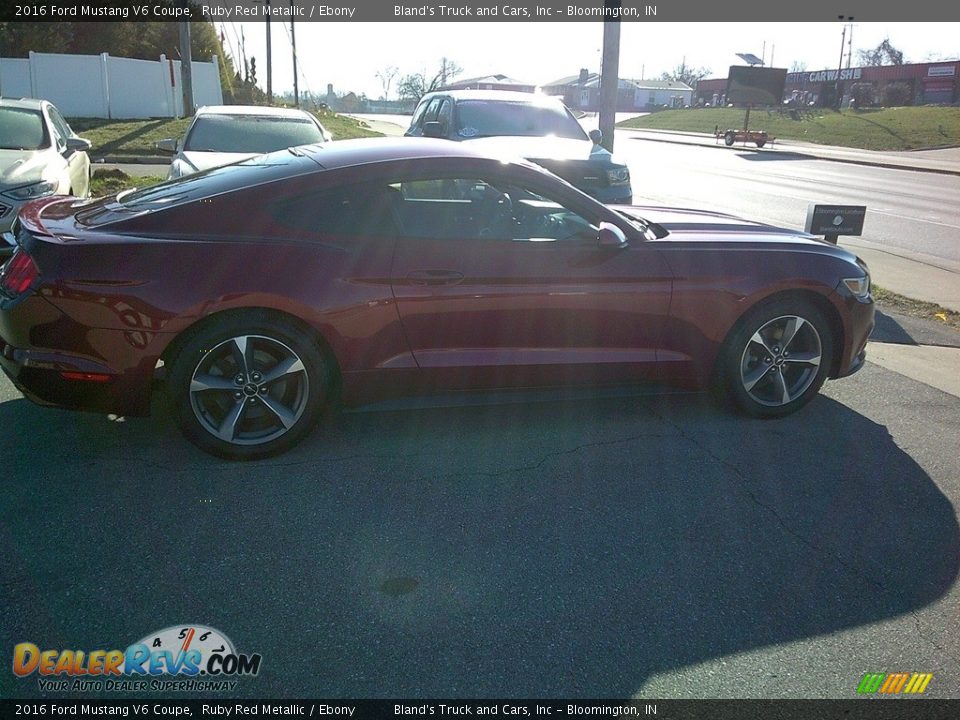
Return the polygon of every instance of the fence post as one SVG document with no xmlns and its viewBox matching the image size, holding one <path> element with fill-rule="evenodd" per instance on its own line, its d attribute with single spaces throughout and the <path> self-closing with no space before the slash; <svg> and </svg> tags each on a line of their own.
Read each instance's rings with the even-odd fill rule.
<svg viewBox="0 0 960 720">
<path fill-rule="evenodd" d="M 223 105 L 222 84 L 220 78 L 220 73 L 217 54 L 212 54 L 211 59 L 213 66 L 218 96 L 218 100 L 217 104 Z"/>
<path fill-rule="evenodd" d="M 28 71 L 30 86 L 30 97 L 37 97 L 37 92 L 34 67 L 34 60 L 35 52 L 31 50 L 28 53 L 29 60 Z"/>
<path fill-rule="evenodd" d="M 109 54 L 105 52 L 100 55 L 101 64 L 100 62 L 101 89 L 105 116 L 108 119 L 112 119 L 112 114 L 109 79 L 109 70 L 108 66 L 109 60 Z"/>
</svg>

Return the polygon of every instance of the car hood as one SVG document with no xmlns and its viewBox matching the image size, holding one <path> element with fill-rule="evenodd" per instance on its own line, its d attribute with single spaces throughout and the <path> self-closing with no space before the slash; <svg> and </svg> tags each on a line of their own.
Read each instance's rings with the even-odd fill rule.
<svg viewBox="0 0 960 720">
<path fill-rule="evenodd" d="M 660 226 L 670 233 L 663 240 L 681 242 L 686 241 L 788 243 L 823 249 L 851 260 L 855 255 L 821 238 L 799 230 L 779 227 L 745 219 L 728 214 L 684 208 L 645 206 L 614 206 L 614 209 L 625 214 Z"/>
<path fill-rule="evenodd" d="M 5 189 L 17 187 L 39 181 L 43 178 L 44 170 L 51 160 L 48 153 L 44 151 L 29 150 L 27 151 L 2 149 L 0 153 L 0 187 Z"/>
<path fill-rule="evenodd" d="M 522 157 L 535 162 L 544 161 L 583 161 L 602 164 L 621 164 L 605 149 L 596 145 L 591 141 L 549 136 L 496 136 L 471 139 L 467 141 L 474 148 L 497 157 Z"/>
<path fill-rule="evenodd" d="M 236 153 L 214 152 L 192 151 L 184 151 L 180 156 L 181 160 L 186 163 L 191 172 L 196 172 L 237 162 L 253 157 L 260 153 Z"/>
</svg>

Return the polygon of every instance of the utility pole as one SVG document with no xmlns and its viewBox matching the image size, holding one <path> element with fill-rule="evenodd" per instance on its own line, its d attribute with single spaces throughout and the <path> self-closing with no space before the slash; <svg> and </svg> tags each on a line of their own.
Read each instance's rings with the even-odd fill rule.
<svg viewBox="0 0 960 720">
<path fill-rule="evenodd" d="M 615 123 L 619 85 L 619 76 L 620 23 L 619 14 L 622 0 L 604 0 L 604 9 L 618 11 L 614 19 L 605 19 L 603 23 L 603 43 L 600 86 L 599 127 L 602 134 L 602 144 L 608 151 L 613 152 Z"/>
<path fill-rule="evenodd" d="M 295 30 L 294 21 L 291 14 L 290 30 L 291 34 L 292 57 L 293 67 L 294 104 L 298 109 L 300 106 L 299 99 L 296 45 Z M 291 9 L 294 5 L 294 0 L 290 0 Z"/>
<path fill-rule="evenodd" d="M 852 50 L 853 25 L 852 21 L 849 26 L 848 45 L 847 60 L 847 64 L 846 66 L 848 70 L 851 68 Z"/>
<path fill-rule="evenodd" d="M 266 22 L 266 73 L 267 71 L 266 82 L 268 103 L 272 104 L 273 100 L 272 87 L 272 56 L 271 33 L 270 14 L 271 0 L 265 0 L 265 4 L 267 9 Z"/>
<path fill-rule="evenodd" d="M 843 66 L 844 47 L 846 42 L 846 35 L 847 27 L 846 22 L 854 20 L 853 16 L 849 16 L 839 15 L 838 18 L 845 23 L 843 27 L 840 50 L 840 55 L 837 72 L 835 89 L 836 101 L 836 106 L 838 110 L 842 109 L 842 86 L 840 76 Z M 852 33 L 852 25 L 851 30 Z"/>
<path fill-rule="evenodd" d="M 179 35 L 181 62 L 181 83 L 184 117 L 191 117 L 194 113 L 192 82 L 192 59 L 190 22 L 180 21 L 179 26 Z"/>
</svg>

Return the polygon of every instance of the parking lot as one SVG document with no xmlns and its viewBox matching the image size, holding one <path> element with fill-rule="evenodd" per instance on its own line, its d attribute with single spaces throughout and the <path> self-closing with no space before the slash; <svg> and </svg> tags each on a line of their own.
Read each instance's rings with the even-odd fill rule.
<svg viewBox="0 0 960 720">
<path fill-rule="evenodd" d="M 851 697 L 864 671 L 902 670 L 935 673 L 927 695 L 957 696 L 960 663 L 956 581 L 960 544 L 957 518 L 960 399 L 870 364 L 855 377 L 828 385 L 807 410 L 777 422 L 750 421 L 725 413 L 701 395 L 620 393 L 487 399 L 483 404 L 394 408 L 347 414 L 317 429 L 304 444 L 278 459 L 250 464 L 219 462 L 188 445 L 164 417 L 125 420 L 37 408 L 0 380 L 0 421 L 5 429 L 0 512 L 3 646 L 30 641 L 47 648 L 121 648 L 155 630 L 185 622 L 219 628 L 242 652 L 263 654 L 261 675 L 243 679 L 233 695 L 252 697 L 550 697 Z M 3 697 L 41 696 L 35 677 L 21 680 L 0 676 Z"/>
</svg>

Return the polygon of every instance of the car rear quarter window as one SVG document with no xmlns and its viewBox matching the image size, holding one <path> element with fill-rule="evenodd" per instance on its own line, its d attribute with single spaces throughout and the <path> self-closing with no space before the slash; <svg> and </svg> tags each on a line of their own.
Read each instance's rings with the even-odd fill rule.
<svg viewBox="0 0 960 720">
<path fill-rule="evenodd" d="M 313 191 L 275 201 L 270 208 L 270 215 L 277 224 L 294 231 L 318 238 L 376 236 L 394 236 L 398 232 L 396 206 L 402 198 L 397 188 L 388 184 L 374 182 Z"/>
<path fill-rule="evenodd" d="M 139 190 L 129 191 L 95 203 L 77 213 L 77 220 L 84 224 L 94 226 L 121 221 L 146 212 L 165 210 L 225 193 L 261 184 L 277 181 L 318 170 L 316 163 L 293 149 L 265 155 L 260 155 L 241 162 L 208 170 Z"/>
</svg>

